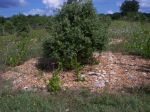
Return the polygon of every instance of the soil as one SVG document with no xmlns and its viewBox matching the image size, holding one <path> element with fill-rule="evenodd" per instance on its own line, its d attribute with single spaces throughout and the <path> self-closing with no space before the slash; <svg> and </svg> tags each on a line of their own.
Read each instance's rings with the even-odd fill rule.
<svg viewBox="0 0 150 112">
<path fill-rule="evenodd" d="M 76 77 L 74 73 L 74 71 L 65 71 L 61 72 L 60 76 L 61 78 L 61 84 L 63 89 L 69 88 L 74 89 L 83 88 L 87 88 L 91 90 L 92 91 L 101 91 L 105 89 L 109 89 L 111 91 L 116 91 L 121 90 L 121 91 L 125 88 L 131 88 L 143 85 L 144 84 L 150 84 L 150 59 L 144 59 L 138 56 L 128 55 L 124 55 L 120 53 L 104 52 L 100 54 L 99 53 L 95 53 L 95 57 L 100 63 L 96 65 L 89 65 L 85 66 L 81 72 L 81 76 L 85 78 L 85 81 L 78 82 L 76 81 Z M 48 72 L 42 71 L 37 68 L 38 59 L 32 59 L 28 61 L 24 63 L 24 64 L 11 69 L 11 70 L 4 73 L 1 73 L 1 77 L 7 80 L 13 80 L 13 89 L 35 90 L 39 89 L 42 90 L 46 90 L 46 86 L 48 81 L 52 76 L 52 72 Z"/>
</svg>

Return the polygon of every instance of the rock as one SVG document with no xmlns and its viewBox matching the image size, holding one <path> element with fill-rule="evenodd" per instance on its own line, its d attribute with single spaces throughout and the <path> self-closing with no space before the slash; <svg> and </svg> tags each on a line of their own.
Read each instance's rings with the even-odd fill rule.
<svg viewBox="0 0 150 112">
<path fill-rule="evenodd" d="M 66 112 L 69 112 L 69 109 L 66 109 Z"/>
<path fill-rule="evenodd" d="M 23 90 L 25 91 L 32 92 L 30 91 L 34 92 L 39 90 L 37 88 L 29 87 L 24 87 Z"/>
<path fill-rule="evenodd" d="M 105 80 L 106 83 L 110 83 L 109 82 L 108 78 L 107 80 Z"/>
<path fill-rule="evenodd" d="M 100 53 L 96 52 L 94 52 L 93 55 L 96 59 L 97 58 L 100 56 Z"/>
<path fill-rule="evenodd" d="M 115 75 L 116 73 L 113 71 L 110 72 L 111 75 Z"/>
<path fill-rule="evenodd" d="M 81 74 L 81 78 L 85 78 L 87 76 L 85 74 Z"/>
<path fill-rule="evenodd" d="M 96 88 L 101 88 L 105 87 L 105 81 L 101 81 L 99 82 L 95 82 L 94 85 Z"/>
<path fill-rule="evenodd" d="M 102 74 L 101 77 L 104 78 L 106 76 Z"/>
<path fill-rule="evenodd" d="M 102 74 L 106 75 L 107 74 L 106 71 L 105 72 L 103 69 Z"/>
<path fill-rule="evenodd" d="M 26 87 L 23 87 L 24 92 L 25 91 L 29 88 L 25 86 Z"/>
<path fill-rule="evenodd" d="M 92 76 L 93 75 L 100 76 L 101 74 L 102 73 L 90 72 L 87 74 Z"/>
<path fill-rule="evenodd" d="M 99 80 L 103 79 L 101 78 L 103 77 L 98 77 Z"/>
</svg>

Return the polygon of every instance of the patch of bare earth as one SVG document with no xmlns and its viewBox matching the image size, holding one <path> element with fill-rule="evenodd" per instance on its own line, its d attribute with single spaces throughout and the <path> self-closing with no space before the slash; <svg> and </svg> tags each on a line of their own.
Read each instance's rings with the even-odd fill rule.
<svg viewBox="0 0 150 112">
<path fill-rule="evenodd" d="M 85 81 L 81 82 L 76 82 L 76 76 L 74 75 L 74 71 L 62 72 L 60 76 L 62 80 L 62 88 L 70 88 L 74 89 L 81 88 L 88 88 L 93 91 L 100 91 L 107 88 L 113 91 L 121 90 L 126 87 L 133 87 L 141 85 L 145 83 L 149 83 L 150 85 L 150 60 L 143 59 L 137 56 L 127 55 L 123 55 L 120 53 L 104 52 L 99 55 L 100 54 L 96 54 L 96 58 L 101 62 L 97 65 L 89 65 L 85 66 L 82 72 L 82 77 L 85 77 Z M 36 60 L 38 59 L 31 59 L 23 64 L 23 65 L 18 66 L 9 71 L 2 74 L 0 75 L 5 79 L 13 79 L 13 88 L 16 89 L 29 89 L 33 88 L 44 89 L 46 88 L 46 82 L 52 77 L 52 73 L 50 72 L 44 72 L 37 69 L 36 65 L 38 61 Z"/>
</svg>

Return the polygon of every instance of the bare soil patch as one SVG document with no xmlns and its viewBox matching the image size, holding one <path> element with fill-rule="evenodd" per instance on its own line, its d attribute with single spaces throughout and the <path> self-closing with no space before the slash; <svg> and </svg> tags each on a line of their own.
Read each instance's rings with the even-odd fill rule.
<svg viewBox="0 0 150 112">
<path fill-rule="evenodd" d="M 148 59 L 142 59 L 142 58 L 138 56 L 126 55 L 120 53 L 104 52 L 100 54 L 95 56 L 100 63 L 97 65 L 86 65 L 82 71 L 82 77 L 85 77 L 85 81 L 81 82 L 76 82 L 76 76 L 74 75 L 74 71 L 62 72 L 60 76 L 62 80 L 62 88 L 70 88 L 74 89 L 83 88 L 87 88 L 91 90 L 92 91 L 100 91 L 107 88 L 113 91 L 123 90 L 125 88 L 129 88 L 139 86 L 145 84 L 150 84 L 150 60 Z M 44 90 L 46 89 L 47 81 L 52 77 L 52 73 L 50 72 L 46 72 L 38 70 L 36 66 L 39 60 L 35 59 L 31 59 L 23 64 L 23 65 L 18 66 L 7 72 L 1 74 L 1 77 L 8 80 L 8 79 L 12 79 L 13 81 L 13 88 L 16 89 L 40 89 Z"/>
</svg>

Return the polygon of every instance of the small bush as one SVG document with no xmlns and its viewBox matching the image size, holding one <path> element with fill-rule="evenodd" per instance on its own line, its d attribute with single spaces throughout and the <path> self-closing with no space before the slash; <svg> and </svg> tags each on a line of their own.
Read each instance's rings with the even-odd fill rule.
<svg viewBox="0 0 150 112">
<path fill-rule="evenodd" d="M 58 69 L 54 71 L 52 78 L 50 79 L 48 83 L 47 88 L 49 92 L 56 92 L 60 90 L 61 89 L 60 80 L 59 74 L 61 70 L 61 67 L 60 64 Z"/>
<path fill-rule="evenodd" d="M 60 84 L 60 80 L 59 75 L 55 75 L 57 74 L 53 75 L 54 76 L 50 79 L 47 87 L 48 87 L 48 91 L 51 92 L 55 92 L 60 90 L 61 89 Z"/>
<path fill-rule="evenodd" d="M 84 79 L 81 75 L 80 72 L 82 68 L 82 65 L 79 63 L 78 62 L 76 57 L 74 57 L 71 63 L 74 69 L 75 69 L 75 74 L 78 82 L 79 81 L 84 81 Z"/>
<path fill-rule="evenodd" d="M 6 64 L 10 66 L 15 66 L 21 63 L 25 60 L 26 60 L 28 52 L 28 49 L 27 44 L 28 40 L 27 37 L 23 38 L 23 40 L 19 41 L 16 46 L 16 50 L 15 53 L 12 49 L 12 53 L 11 51 L 6 60 Z"/>
<path fill-rule="evenodd" d="M 88 0 L 83 2 L 82 0 L 79 2 L 74 2 L 70 4 L 65 3 L 59 12 L 58 10 L 58 13 L 55 18 L 54 32 L 52 37 L 45 41 L 43 45 L 44 57 L 53 59 L 63 63 L 63 67 L 66 68 L 72 68 L 71 62 L 74 57 L 77 57 L 77 61 L 82 64 L 84 64 L 89 63 L 92 58 L 92 54 L 94 50 L 99 50 L 101 51 L 104 47 L 107 40 L 107 30 L 108 24 L 105 24 L 104 20 L 99 18 L 93 6 L 92 2 Z"/>
</svg>

